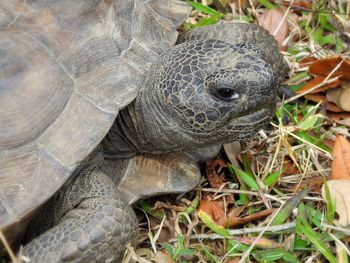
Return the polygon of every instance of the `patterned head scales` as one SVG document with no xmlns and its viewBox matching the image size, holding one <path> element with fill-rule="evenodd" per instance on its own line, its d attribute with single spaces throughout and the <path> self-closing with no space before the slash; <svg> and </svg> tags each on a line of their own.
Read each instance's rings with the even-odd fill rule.
<svg viewBox="0 0 350 263">
<path fill-rule="evenodd" d="M 169 139 L 172 150 L 182 147 L 181 141 L 185 144 L 187 140 L 192 141 L 192 149 L 213 143 L 221 143 L 248 138 L 270 120 L 275 106 L 276 88 L 277 82 L 274 76 L 271 65 L 266 61 L 260 49 L 253 44 L 245 43 L 231 45 L 221 41 L 213 40 L 198 40 L 184 43 L 163 54 L 153 65 L 142 92 L 145 96 L 140 99 L 147 109 L 147 113 L 158 115 L 157 119 L 163 119 L 163 125 L 157 124 L 162 130 L 161 134 L 165 134 L 167 143 L 162 143 L 160 137 L 151 132 L 152 139 L 161 144 L 169 144 Z"/>
</svg>

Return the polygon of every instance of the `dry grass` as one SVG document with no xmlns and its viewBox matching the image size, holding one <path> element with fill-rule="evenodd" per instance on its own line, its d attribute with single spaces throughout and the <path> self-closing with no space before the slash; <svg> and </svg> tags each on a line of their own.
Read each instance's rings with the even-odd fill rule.
<svg viewBox="0 0 350 263">
<path fill-rule="evenodd" d="M 220 188 L 214 190 L 205 178 L 197 189 L 180 197 L 172 196 L 153 198 L 139 206 L 146 210 L 147 216 L 140 222 L 141 234 L 137 248 L 129 247 L 124 262 L 299 262 L 330 262 L 340 255 L 336 250 L 341 246 L 348 255 L 349 230 L 338 225 L 335 221 L 329 222 L 330 210 L 321 195 L 320 187 L 329 175 L 332 157 L 329 144 L 339 132 L 332 128 L 333 123 L 324 115 L 325 109 L 321 106 L 303 100 L 304 93 L 288 98 L 281 102 L 275 120 L 270 126 L 270 130 L 263 133 L 261 138 L 248 144 L 248 149 L 235 160 L 247 174 L 251 173 L 255 181 L 259 186 L 259 191 L 251 190 L 243 180 L 236 177 L 227 167 L 219 167 L 217 173 L 224 174 L 226 178 Z M 286 85 L 291 89 L 295 89 L 310 78 L 306 67 L 299 62 L 303 59 L 311 56 L 322 58 L 340 54 L 348 57 L 349 34 L 338 25 L 342 19 L 349 24 L 348 16 L 339 14 L 344 10 L 350 10 L 350 1 L 324 1 L 324 6 L 318 1 L 303 1 L 311 4 L 307 7 L 302 6 L 300 1 L 285 1 L 283 20 L 288 21 L 289 33 L 283 44 L 287 47 L 283 52 L 291 70 Z M 237 217 L 242 217 L 271 208 L 282 210 L 286 218 L 277 218 L 282 214 L 275 212 L 272 216 L 247 223 L 235 229 L 228 230 L 228 235 L 203 220 L 199 213 L 198 201 L 206 199 L 218 202 L 228 217 L 234 208 L 241 207 Z M 204 5 L 208 4 L 222 14 L 225 19 L 239 18 L 246 21 L 254 22 L 261 13 L 265 12 L 267 4 L 258 4 L 257 1 L 203 1 Z M 185 26 L 187 30 L 194 24 L 209 20 L 211 16 L 194 9 Z M 299 200 L 291 202 L 293 195 L 306 187 L 310 190 Z M 279 172 L 280 176 L 267 186 L 267 181 L 273 172 Z M 316 89 L 335 80 L 331 73 Z M 306 125 L 306 134 L 312 134 L 313 140 L 298 133 Z M 218 157 L 230 162 L 224 152 Z M 154 217 L 151 213 L 158 213 L 159 218 Z M 247 160 L 248 164 L 244 166 L 242 160 Z M 328 25 L 335 30 L 327 30 Z M 283 204 L 290 205 L 289 210 Z M 271 223 L 279 221 L 277 225 Z M 193 209 L 188 208 L 195 205 Z"/>
</svg>

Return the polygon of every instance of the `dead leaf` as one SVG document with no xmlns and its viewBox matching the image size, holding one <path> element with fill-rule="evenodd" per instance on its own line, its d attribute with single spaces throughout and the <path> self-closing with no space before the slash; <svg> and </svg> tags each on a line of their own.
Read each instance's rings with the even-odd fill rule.
<svg viewBox="0 0 350 263">
<path fill-rule="evenodd" d="M 217 201 L 211 200 L 202 199 L 200 202 L 199 210 L 201 210 L 203 211 L 211 217 L 216 223 L 226 220 L 226 216 L 223 208 L 221 205 L 221 203 Z"/>
<path fill-rule="evenodd" d="M 271 240 L 267 238 L 261 237 L 257 242 L 255 246 L 255 247 L 263 249 L 282 248 L 284 245 L 273 240 Z M 255 242 L 256 238 L 257 237 L 236 237 L 234 238 L 244 244 L 250 245 Z"/>
<path fill-rule="evenodd" d="M 339 106 L 345 111 L 350 111 L 350 84 L 347 80 L 346 82 L 343 82 L 341 86 L 342 88 L 342 89 L 339 100 Z"/>
<path fill-rule="evenodd" d="M 349 192 L 350 186 L 350 180 L 347 180 L 341 179 L 339 180 L 331 180 L 327 182 L 329 190 L 331 197 L 331 199 L 335 201 L 335 209 L 339 217 L 339 223 L 344 227 L 350 224 L 350 196 Z M 322 195 L 324 200 L 326 200 L 324 186 L 322 189 Z"/>
<path fill-rule="evenodd" d="M 304 11 L 306 9 L 311 9 L 311 5 L 310 1 L 302 0 L 297 0 L 295 1 L 283 1 L 284 6 L 286 6 L 288 7 L 290 4 L 292 9 L 294 11 Z"/>
<path fill-rule="evenodd" d="M 350 128 L 350 118 L 345 119 L 336 121 L 338 124 L 346 126 Z"/>
<path fill-rule="evenodd" d="M 325 138 L 323 141 L 323 143 L 327 146 L 332 149 L 334 146 L 334 141 L 328 138 Z"/>
<path fill-rule="evenodd" d="M 343 113 L 338 113 L 328 112 L 327 115 L 331 120 L 341 125 L 343 125 L 349 127 L 350 127 L 350 113 L 342 112 Z"/>
<path fill-rule="evenodd" d="M 236 257 L 238 258 L 229 259 L 224 262 L 225 263 L 239 263 L 240 262 L 240 258 Z"/>
<path fill-rule="evenodd" d="M 261 218 L 264 218 L 270 215 L 277 210 L 275 209 L 265 209 L 267 210 L 260 211 L 250 215 L 243 217 L 228 217 L 222 226 L 226 227 L 227 228 L 231 228 L 254 221 Z"/>
<path fill-rule="evenodd" d="M 286 138 L 286 137 L 283 136 L 281 141 L 285 149 L 286 149 L 289 156 L 294 163 L 294 164 L 298 169 L 300 168 L 296 158 L 294 154 L 294 152 L 291 145 L 290 144 Z"/>
<path fill-rule="evenodd" d="M 298 168 L 295 165 L 292 160 L 288 159 L 286 159 L 283 163 L 283 175 L 289 175 L 298 174 L 299 172 Z"/>
<path fill-rule="evenodd" d="M 336 15 L 332 16 L 332 19 L 330 19 L 330 22 L 336 30 L 342 34 L 344 34 L 349 37 L 350 37 L 350 23 L 349 19 L 345 18 L 338 14 L 334 14 Z"/>
<path fill-rule="evenodd" d="M 340 77 L 341 80 L 350 80 L 350 61 L 346 60 L 339 56 L 335 56 L 337 57 L 331 57 L 323 59 L 321 59 L 312 63 L 309 67 L 309 72 L 315 75 L 322 76 L 328 76 L 334 69 L 336 67 L 341 63 L 340 67 L 333 73 L 331 77 L 341 76 Z"/>
<path fill-rule="evenodd" d="M 333 89 L 327 90 L 327 101 L 332 102 L 335 104 L 344 111 L 350 111 L 350 82 L 348 81 L 343 81 L 339 87 Z"/>
<path fill-rule="evenodd" d="M 322 76 L 316 76 L 316 77 L 310 80 L 301 88 L 295 91 L 296 94 L 300 94 L 313 88 L 320 84 L 324 81 L 326 77 Z M 308 94 L 312 94 L 321 92 L 329 89 L 330 88 L 334 88 L 338 86 L 341 82 L 342 81 L 338 79 L 333 82 L 326 84 L 314 90 L 309 92 Z"/>
<path fill-rule="evenodd" d="M 200 201 L 200 205 L 199 209 L 209 215 L 217 225 L 222 226 L 226 228 L 230 228 L 250 222 L 258 219 L 263 218 L 271 214 L 276 210 L 274 209 L 269 209 L 261 211 L 244 217 L 230 216 L 228 216 L 236 213 L 231 213 L 229 212 L 227 216 L 221 204 L 221 202 L 211 200 L 207 200 L 203 199 Z"/>
<path fill-rule="evenodd" d="M 331 175 L 331 179 L 343 179 L 350 180 L 350 144 L 348 140 L 343 136 L 339 135 L 337 135 L 334 145 L 332 153 L 333 159 L 331 169 L 332 170 Z M 350 187 L 348 190 L 349 191 Z"/>
<path fill-rule="evenodd" d="M 342 112 L 344 111 L 335 104 L 331 102 L 326 101 L 324 104 L 327 110 L 334 112 L 340 113 L 338 112 Z"/>
<path fill-rule="evenodd" d="M 169 209 L 178 212 L 182 212 L 186 210 L 186 207 L 178 205 L 174 205 L 170 203 L 171 204 L 161 201 L 156 201 L 154 205 L 153 204 L 153 209 L 157 210 L 164 209 Z"/>
<path fill-rule="evenodd" d="M 299 66 L 302 67 L 308 66 L 313 63 L 317 61 L 318 61 L 318 59 L 314 57 L 307 57 L 303 58 L 303 59 L 299 61 Z"/>
<path fill-rule="evenodd" d="M 227 167 L 227 164 L 222 160 L 210 160 L 205 162 L 205 174 L 207 179 L 209 183 L 212 188 L 220 188 L 223 183 L 224 183 L 225 179 L 225 177 L 223 173 L 219 174 L 217 171 L 217 169 L 225 167 Z"/>
<path fill-rule="evenodd" d="M 171 259 L 171 257 L 168 252 L 164 249 L 160 251 L 157 251 L 153 258 L 154 262 L 163 263 L 171 263 L 175 262 Z"/>
<path fill-rule="evenodd" d="M 276 40 L 277 41 L 280 48 L 283 46 L 283 42 L 286 38 L 288 34 L 288 25 L 286 20 L 285 18 L 280 26 L 280 24 L 284 16 L 284 11 L 280 9 L 269 9 L 271 10 L 266 10 L 258 17 L 258 21 L 259 25 L 266 29 L 271 35 L 273 35 Z M 277 28 L 279 30 L 276 32 Z"/>
<path fill-rule="evenodd" d="M 342 91 L 341 87 L 339 87 L 332 89 L 328 90 L 326 94 L 326 98 L 328 102 L 331 102 L 337 105 L 338 107 L 339 105 L 339 99 Z"/>
<path fill-rule="evenodd" d="M 309 100 L 317 103 L 324 103 L 326 100 L 327 99 L 325 95 L 321 94 L 306 94 L 304 97 Z"/>
<path fill-rule="evenodd" d="M 232 165 L 238 167 L 240 166 L 240 164 L 237 157 L 238 157 L 241 152 L 242 151 L 241 146 L 239 141 L 236 141 L 226 144 L 223 145 L 224 150 L 227 156 L 227 157 Z"/>
<path fill-rule="evenodd" d="M 323 176 L 316 176 L 314 177 L 302 180 L 301 183 L 293 187 L 292 190 L 294 192 L 301 190 L 308 189 L 313 192 L 321 192 L 321 189 L 324 182 L 324 180 Z"/>
</svg>

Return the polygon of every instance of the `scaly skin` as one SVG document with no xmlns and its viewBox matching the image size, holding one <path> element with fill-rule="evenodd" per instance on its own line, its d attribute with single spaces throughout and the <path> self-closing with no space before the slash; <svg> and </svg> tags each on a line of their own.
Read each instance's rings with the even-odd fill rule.
<svg viewBox="0 0 350 263">
<path fill-rule="evenodd" d="M 103 142 L 104 158 L 116 162 L 116 167 L 139 153 L 150 153 L 157 154 L 189 151 L 204 147 L 250 138 L 272 118 L 275 105 L 275 98 L 279 80 L 283 77 L 283 73 L 275 69 L 284 63 L 275 47 L 264 50 L 260 49 L 271 45 L 271 37 L 261 39 L 262 44 L 258 44 L 256 40 L 268 34 L 261 29 L 253 26 L 254 30 L 245 30 L 249 25 L 233 26 L 233 33 L 240 40 L 232 44 L 213 39 L 200 38 L 200 33 L 188 33 L 186 42 L 176 46 L 164 53 L 153 63 L 143 86 L 136 100 L 120 112 L 111 130 Z M 109 178 L 99 167 L 85 168 L 76 174 L 54 197 L 42 211 L 37 222 L 33 221 L 34 226 L 46 225 L 45 232 L 24 246 L 24 254 L 32 259 L 32 262 L 102 262 L 120 259 L 126 243 L 135 240 L 137 229 L 137 221 L 134 214 L 114 185 L 122 171 L 115 169 L 118 175 L 113 175 L 113 168 Z M 217 28 L 207 35 L 212 38 L 217 35 L 221 36 L 230 33 L 228 28 L 224 27 L 224 33 L 220 33 Z"/>
<path fill-rule="evenodd" d="M 273 68 L 275 74 L 278 78 L 279 81 L 283 81 L 289 70 L 287 63 L 283 60 L 282 54 L 278 50 L 278 45 L 274 38 L 266 31 L 257 25 L 244 23 L 220 22 L 216 24 L 206 27 L 195 28 L 180 35 L 176 43 L 182 43 L 188 41 L 210 39 L 217 39 L 231 44 L 244 43 L 252 43 L 259 47 L 264 54 L 264 56 Z"/>
<path fill-rule="evenodd" d="M 47 263 L 62 262 L 119 262 L 127 243 L 132 242 L 136 239 L 138 232 L 138 225 L 136 215 L 130 206 L 125 200 L 121 192 L 117 188 L 110 177 L 103 173 L 97 168 L 88 166 L 72 177 L 63 187 L 40 211 L 36 218 L 29 227 L 30 230 L 35 231 L 45 232 L 25 246 L 23 250 L 23 254 L 30 258 L 32 262 L 43 262 Z M 28 236 L 34 236 L 38 233 L 30 233 L 29 231 Z"/>
</svg>

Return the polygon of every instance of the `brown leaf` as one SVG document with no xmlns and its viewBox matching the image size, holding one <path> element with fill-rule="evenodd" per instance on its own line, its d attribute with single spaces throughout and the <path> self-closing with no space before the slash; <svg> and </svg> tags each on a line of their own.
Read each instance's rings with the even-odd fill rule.
<svg viewBox="0 0 350 263">
<path fill-rule="evenodd" d="M 335 200 L 335 209 L 339 217 L 339 223 L 343 226 L 348 226 L 350 223 L 350 196 L 349 192 L 350 186 L 350 180 L 331 180 L 327 182 L 329 190 L 332 200 Z M 322 195 L 324 200 L 326 200 L 324 186 L 322 189 Z"/>
<path fill-rule="evenodd" d="M 346 81 L 347 82 L 342 83 L 342 89 L 339 100 L 339 106 L 345 111 L 350 111 L 350 83 Z"/>
<path fill-rule="evenodd" d="M 277 242 L 273 240 L 271 240 L 267 238 L 261 237 L 257 242 L 255 246 L 255 247 L 264 249 L 281 248 L 283 247 L 283 244 Z M 250 245 L 255 242 L 256 238 L 257 237 L 235 237 L 235 239 L 245 244 Z"/>
<path fill-rule="evenodd" d="M 311 9 L 311 5 L 310 1 L 302 0 L 298 0 L 294 1 L 283 1 L 283 5 L 287 7 L 291 5 L 292 5 L 291 7 L 293 11 L 304 11 L 306 9 Z"/>
<path fill-rule="evenodd" d="M 225 263 L 239 263 L 240 262 L 240 258 L 236 257 L 238 258 L 229 259 L 224 262 Z"/>
<path fill-rule="evenodd" d="M 348 140 L 343 136 L 339 135 L 337 135 L 333 149 L 332 153 L 333 159 L 331 169 L 332 170 L 331 175 L 331 179 L 345 179 L 350 180 L 350 144 Z"/>
<path fill-rule="evenodd" d="M 306 57 L 301 60 L 299 62 L 300 67 L 303 67 L 308 66 L 313 63 L 317 61 L 318 61 L 318 59 L 314 57 Z"/>
<path fill-rule="evenodd" d="M 267 210 L 260 211 L 256 213 L 243 217 L 229 217 L 223 222 L 221 222 L 221 225 L 227 228 L 231 228 L 235 227 L 239 225 L 245 224 L 261 218 L 264 218 L 272 214 L 275 210 L 276 209 L 265 209 Z"/>
<path fill-rule="evenodd" d="M 299 172 L 298 168 L 295 165 L 292 160 L 288 159 L 283 162 L 283 175 L 289 175 L 298 174 Z"/>
<path fill-rule="evenodd" d="M 338 106 L 341 109 L 345 111 L 350 111 L 350 82 L 348 81 L 343 81 L 340 86 L 334 89 L 327 90 L 327 101 L 332 102 Z"/>
<path fill-rule="evenodd" d="M 350 118 L 345 119 L 336 121 L 338 124 L 346 126 L 350 128 Z"/>
<path fill-rule="evenodd" d="M 241 146 L 239 141 L 236 141 L 226 144 L 223 145 L 224 150 L 229 160 L 233 166 L 239 167 L 240 165 L 239 160 L 238 162 L 238 157 L 241 152 L 242 151 Z"/>
<path fill-rule="evenodd" d="M 278 9 L 273 9 L 269 10 L 265 10 L 258 18 L 259 25 L 266 29 L 270 34 L 274 36 L 274 37 L 278 43 L 279 47 L 281 48 L 283 44 L 283 42 L 286 38 L 288 34 L 288 25 L 286 19 L 284 19 L 281 25 L 282 26 L 279 26 L 282 19 L 283 19 L 284 13 L 282 10 Z M 275 33 L 275 32 L 279 27 L 278 32 Z"/>
<path fill-rule="evenodd" d="M 321 192 L 321 188 L 324 182 L 324 180 L 323 176 L 318 176 L 314 177 L 302 180 L 302 181 L 299 186 L 299 184 L 293 187 L 291 191 L 296 192 L 300 190 L 309 189 L 310 191 L 317 192 Z"/>
<path fill-rule="evenodd" d="M 332 149 L 334 146 L 334 141 L 328 138 L 325 138 L 323 141 L 323 143 L 327 146 Z"/>
<path fill-rule="evenodd" d="M 338 66 L 338 64 L 342 63 L 340 67 L 333 73 L 331 77 L 341 76 L 340 77 L 341 80 L 350 80 L 350 61 L 346 60 L 339 56 L 335 56 L 337 57 L 332 57 L 323 59 L 316 61 L 309 66 L 309 72 L 310 72 L 315 75 L 326 76 L 328 76 L 334 69 L 334 68 Z"/>
<path fill-rule="evenodd" d="M 342 112 L 344 111 L 335 104 L 331 102 L 328 102 L 328 101 L 324 104 L 326 108 L 326 109 L 333 112 Z"/>
<path fill-rule="evenodd" d="M 321 84 L 325 79 L 325 77 L 323 76 L 316 76 L 316 77 L 310 80 L 301 88 L 295 91 L 296 94 L 299 94 L 309 90 Z M 335 81 L 324 85 L 314 90 L 309 92 L 309 94 L 312 94 L 321 92 L 327 90 L 327 89 L 337 87 L 341 82 L 341 80 L 335 80 Z"/>
<path fill-rule="evenodd" d="M 152 258 L 155 262 L 162 263 L 172 263 L 174 262 L 171 257 L 171 256 L 168 251 L 167 251 L 164 249 L 160 251 L 157 251 L 153 258 Z"/>
<path fill-rule="evenodd" d="M 202 199 L 200 202 L 199 210 L 201 210 L 205 212 L 207 214 L 217 223 L 226 220 L 226 216 L 223 207 L 222 207 L 220 202 L 211 200 Z"/>
<path fill-rule="evenodd" d="M 222 174 L 218 174 L 217 169 L 220 167 L 227 167 L 227 164 L 222 160 L 210 160 L 205 162 L 205 174 L 207 179 L 209 183 L 212 188 L 220 188 L 223 183 L 224 183 L 225 179 L 225 177 L 223 173 Z"/>
<path fill-rule="evenodd" d="M 326 100 L 326 96 L 322 94 L 306 94 L 304 97 L 309 100 L 314 102 L 319 103 L 319 102 L 324 103 Z"/>
<path fill-rule="evenodd" d="M 336 30 L 342 34 L 347 35 L 345 36 L 350 37 L 350 23 L 349 18 L 338 15 L 333 15 L 329 22 L 331 23 L 331 24 L 335 29 Z"/>
<path fill-rule="evenodd" d="M 200 205 L 199 209 L 209 215 L 217 225 L 222 226 L 226 228 L 230 228 L 253 221 L 258 219 L 263 218 L 271 214 L 276 210 L 274 209 L 269 209 L 258 212 L 244 217 L 228 216 L 236 213 L 228 213 L 228 215 L 226 215 L 224 210 L 221 204 L 222 203 L 218 201 L 208 200 L 203 199 L 200 201 Z"/>
<path fill-rule="evenodd" d="M 328 90 L 327 89 L 326 96 L 327 101 L 333 103 L 339 107 L 339 101 L 342 90 L 340 87 L 339 87 L 332 89 Z"/>
<path fill-rule="evenodd" d="M 350 113 L 342 112 L 343 113 L 338 113 L 328 112 L 327 115 L 331 120 L 335 122 L 345 126 L 350 127 Z"/>
<path fill-rule="evenodd" d="M 246 207 L 244 206 L 238 206 L 236 207 L 235 207 L 228 212 L 227 216 L 230 217 L 237 217 L 243 212 Z"/>
<path fill-rule="evenodd" d="M 286 137 L 283 136 L 281 141 L 282 143 L 282 144 L 287 151 L 288 155 L 294 163 L 294 165 L 298 168 L 300 168 L 296 158 L 294 154 L 294 152 L 292 147 Z"/>
</svg>

